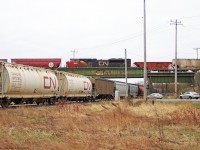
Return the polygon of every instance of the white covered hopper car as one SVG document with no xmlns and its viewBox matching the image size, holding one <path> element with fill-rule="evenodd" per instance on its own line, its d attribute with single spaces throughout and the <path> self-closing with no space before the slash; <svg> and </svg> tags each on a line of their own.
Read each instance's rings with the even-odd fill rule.
<svg viewBox="0 0 200 150">
<path fill-rule="evenodd" d="M 58 78 L 59 86 L 58 95 L 62 98 L 66 100 L 83 100 L 83 101 L 92 99 L 92 84 L 90 80 L 85 76 L 80 75 L 66 72 L 62 72 L 58 71 L 57 73 L 56 71 L 57 80 Z"/>
<path fill-rule="evenodd" d="M 35 100 L 39 103 L 41 99 L 48 99 L 49 101 L 56 98 L 58 89 L 58 81 L 54 71 L 46 69 L 28 66 L 13 64 L 1 62 L 0 65 L 0 94 L 1 99 L 0 100 L 0 104 L 4 107 L 5 107 L 12 101 L 17 104 L 21 102 L 22 99 L 27 101 L 31 103 Z"/>
</svg>

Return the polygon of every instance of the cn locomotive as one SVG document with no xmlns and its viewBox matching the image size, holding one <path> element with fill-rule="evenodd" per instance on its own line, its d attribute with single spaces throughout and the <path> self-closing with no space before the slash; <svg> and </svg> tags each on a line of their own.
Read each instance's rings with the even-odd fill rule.
<svg viewBox="0 0 200 150">
<path fill-rule="evenodd" d="M 41 103 L 47 102 L 49 104 L 54 104 L 59 100 L 65 100 L 88 101 L 93 101 L 97 99 L 114 99 L 116 90 L 118 92 L 120 97 L 125 97 L 126 91 L 126 84 L 122 82 L 113 81 L 104 79 L 89 77 L 81 75 L 60 71 L 53 70 L 37 67 L 23 65 L 4 62 L 0 62 L 0 103 L 2 107 L 7 107 L 12 102 L 16 104 L 22 103 L 31 103 L 35 102 L 39 105 Z M 139 89 L 138 85 L 134 84 L 128 84 L 128 96 L 132 97 L 136 97 L 138 95 Z"/>
<path fill-rule="evenodd" d="M 69 59 L 71 60 L 66 62 L 66 66 L 69 68 L 80 67 L 124 67 L 125 65 L 125 59 L 120 58 L 116 59 L 117 58 L 103 59 L 99 59 L 93 58 L 95 59 L 87 58 L 89 59 L 85 58 L 81 58 L 77 59 Z M 127 59 L 127 67 L 131 67 L 131 59 Z"/>
</svg>

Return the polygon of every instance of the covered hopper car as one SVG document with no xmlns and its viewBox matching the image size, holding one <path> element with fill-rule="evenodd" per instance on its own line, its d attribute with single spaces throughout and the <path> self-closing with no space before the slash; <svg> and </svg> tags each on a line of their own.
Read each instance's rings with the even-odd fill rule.
<svg viewBox="0 0 200 150">
<path fill-rule="evenodd" d="M 52 70 L 48 70 L 43 68 L 39 68 L 28 66 L 13 64 L 1 62 L 0 65 L 0 104 L 4 107 L 6 107 L 11 101 L 17 104 L 23 99 L 24 100 L 25 99 L 31 103 L 35 99 L 49 99 L 47 100 L 55 99 L 57 95 L 58 86 L 58 82 L 57 78 Z"/>
<path fill-rule="evenodd" d="M 173 69 L 172 66 L 172 62 L 147 62 L 147 69 L 151 71 L 163 71 L 161 70 L 165 71 L 168 70 Z M 144 62 L 134 62 L 134 65 L 137 67 L 144 68 Z"/>
<path fill-rule="evenodd" d="M 61 72 L 57 71 L 56 74 L 59 84 L 59 88 L 58 93 L 59 97 L 63 99 L 63 98 L 67 100 L 83 100 L 83 101 L 92 99 L 92 84 L 90 80 L 85 76 L 80 75 L 66 72 Z"/>
<path fill-rule="evenodd" d="M 0 59 L 0 61 L 7 62 L 7 59 Z"/>
<path fill-rule="evenodd" d="M 11 63 L 21 64 L 26 65 L 37 67 L 52 68 L 57 68 L 59 67 L 61 63 L 61 59 L 59 58 L 39 58 L 35 59 L 37 58 L 33 58 L 31 59 L 11 59 Z"/>
</svg>

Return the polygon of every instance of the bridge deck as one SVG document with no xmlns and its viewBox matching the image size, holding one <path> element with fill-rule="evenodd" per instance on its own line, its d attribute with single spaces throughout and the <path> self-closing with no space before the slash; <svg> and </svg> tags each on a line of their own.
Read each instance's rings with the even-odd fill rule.
<svg viewBox="0 0 200 150">
<path fill-rule="evenodd" d="M 110 68 L 106 67 L 84 68 L 66 68 L 62 67 L 64 68 L 59 68 L 56 70 L 63 71 L 79 74 L 87 76 L 97 77 L 104 78 L 124 78 L 125 76 L 125 69 L 122 67 L 114 67 Z M 162 72 L 148 72 L 148 76 L 154 84 L 155 83 L 174 83 L 175 77 L 174 72 L 168 72 L 164 71 Z M 178 72 L 178 82 L 183 83 L 194 83 L 194 78 L 195 72 Z M 143 70 L 142 68 L 138 68 L 130 67 L 131 68 L 127 68 L 127 77 L 130 78 L 143 78 Z"/>
<path fill-rule="evenodd" d="M 96 67 L 92 68 L 58 68 L 59 71 L 64 71 L 74 73 L 80 74 L 88 76 L 98 77 L 105 78 L 124 78 L 125 76 L 125 69 L 122 67 L 114 67 L 110 68 L 106 67 Z M 128 68 L 127 70 L 127 74 L 128 78 L 143 78 L 143 69 L 137 68 Z"/>
</svg>

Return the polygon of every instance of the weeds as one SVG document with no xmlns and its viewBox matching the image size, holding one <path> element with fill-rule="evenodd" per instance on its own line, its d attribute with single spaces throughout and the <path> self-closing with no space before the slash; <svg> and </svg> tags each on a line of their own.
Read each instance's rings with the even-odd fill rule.
<svg viewBox="0 0 200 150">
<path fill-rule="evenodd" d="M 199 149 L 200 134 L 199 124 L 200 110 L 188 104 L 172 105 L 174 104 L 156 103 L 153 105 L 150 103 L 144 103 L 141 101 L 135 101 L 129 102 L 123 101 L 125 102 L 106 102 L 89 104 L 63 104 L 62 106 L 58 105 L 54 107 L 24 108 L 1 110 L 0 113 L 0 148 L 9 148 L 9 147 L 17 149 L 23 148 L 44 150 L 42 149 L 62 149 L 60 150 L 73 149 L 145 149 L 151 150 L 170 149 Z"/>
</svg>

